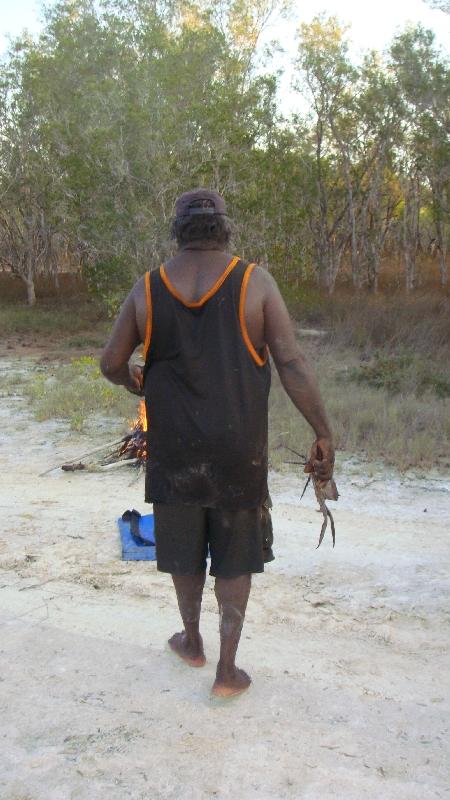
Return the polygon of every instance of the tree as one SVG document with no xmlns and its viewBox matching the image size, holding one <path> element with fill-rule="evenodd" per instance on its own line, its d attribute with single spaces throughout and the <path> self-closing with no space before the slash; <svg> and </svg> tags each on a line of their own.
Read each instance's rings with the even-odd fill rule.
<svg viewBox="0 0 450 800">
<path fill-rule="evenodd" d="M 428 189 L 431 196 L 429 200 L 435 231 L 440 264 L 440 282 L 443 287 L 447 282 L 447 267 L 446 258 L 449 233 L 450 157 L 450 100 L 448 90 L 450 83 L 450 66 L 434 45 L 434 34 L 420 26 L 409 29 L 394 39 L 390 52 L 392 64 L 404 103 L 403 115 L 405 130 L 403 149 L 399 163 L 404 187 L 404 239 L 407 287 L 412 288 L 414 281 L 416 247 L 419 236 L 419 216 L 424 194 Z"/>
<path fill-rule="evenodd" d="M 318 17 L 301 29 L 297 62 L 297 89 L 310 104 L 308 111 L 284 120 L 277 111 L 277 76 L 259 61 L 258 39 L 270 15 L 285 7 L 277 0 L 151 0 L 62 0 L 48 9 L 45 28 L 36 43 L 24 36 L 15 43 L 0 70 L 0 263 L 25 281 L 30 304 L 35 301 L 34 278 L 41 272 L 57 277 L 58 262 L 80 263 L 90 285 L 113 311 L 136 276 L 166 258 L 172 247 L 167 235 L 175 197 L 194 184 L 209 184 L 226 194 L 231 214 L 236 219 L 235 244 L 240 253 L 269 265 L 287 282 L 296 284 L 311 274 L 328 292 L 350 272 L 354 287 L 377 290 L 382 256 L 390 245 L 403 255 L 407 287 L 413 288 L 416 278 L 416 252 L 426 223 L 440 260 L 440 281 L 446 284 L 449 225 L 449 63 L 435 47 L 432 35 L 420 28 L 410 29 L 395 38 L 388 58 L 369 52 L 358 66 L 350 61 L 345 28 L 334 18 Z"/>
<path fill-rule="evenodd" d="M 403 140 L 402 115 L 395 80 L 385 69 L 378 54 L 370 53 L 364 59 L 359 76 L 359 86 L 356 107 L 358 123 L 357 150 L 353 158 L 358 171 L 358 214 L 357 237 L 361 279 L 364 279 L 370 289 L 376 291 L 378 287 L 380 264 L 386 241 L 402 198 L 395 171 L 395 151 Z"/>
<path fill-rule="evenodd" d="M 323 15 L 315 18 L 310 24 L 301 25 L 298 65 L 302 73 L 303 80 L 297 82 L 297 88 L 302 92 L 305 85 L 312 103 L 313 113 L 311 144 L 314 150 L 314 178 L 316 186 L 316 202 L 317 214 L 312 222 L 313 235 L 316 242 L 317 274 L 319 284 L 332 291 L 343 255 L 348 235 L 346 222 L 349 217 L 352 234 L 352 256 L 355 256 L 353 191 L 349 168 L 349 139 L 352 135 L 350 117 L 338 119 L 347 103 L 347 95 L 354 77 L 354 71 L 347 60 L 347 47 L 343 37 L 345 33 L 334 16 L 326 20 Z M 334 181 L 335 174 L 339 172 L 337 151 L 343 163 L 344 182 Z M 346 135 L 340 130 L 346 123 L 347 129 Z"/>
<path fill-rule="evenodd" d="M 57 253 L 61 250 L 64 243 L 64 213 L 58 188 L 58 176 L 50 157 L 47 140 L 40 129 L 39 120 L 40 109 L 33 92 L 33 73 L 36 63 L 37 54 L 32 43 L 26 40 L 17 42 L 10 61 L 1 71 L 0 120 L 0 262 L 25 283 L 29 306 L 36 302 L 35 280 L 38 273 L 56 274 Z"/>
<path fill-rule="evenodd" d="M 94 287 L 119 298 L 135 276 L 168 254 L 167 231 L 175 197 L 194 183 L 209 183 L 231 194 L 238 193 L 246 171 L 246 156 L 258 139 L 262 141 L 272 107 L 273 79 L 252 76 L 248 60 L 213 23 L 210 12 L 192 4 L 189 15 L 177 13 L 176 5 L 150 4 L 132 0 L 99 4 L 64 0 L 47 11 L 47 25 L 37 44 L 25 42 L 5 74 L 10 120 L 3 119 L 4 135 L 10 123 L 10 141 L 23 142 L 21 152 L 28 160 L 22 171 L 35 190 L 27 195 L 37 211 L 26 215 L 34 227 L 50 217 L 55 231 L 65 236 L 75 257 L 80 257 Z M 10 213 L 17 215 L 19 207 L 10 194 L 4 198 Z M 43 259 L 36 253 L 28 261 L 34 274 Z M 48 210 L 41 197 L 46 186 L 48 190 Z M 8 186 L 8 170 L 4 169 L 1 180 Z M 11 149 L 17 162 L 19 146 Z"/>
<path fill-rule="evenodd" d="M 427 4 L 434 9 L 440 10 L 447 14 L 450 14 L 450 0 L 426 0 Z"/>
</svg>

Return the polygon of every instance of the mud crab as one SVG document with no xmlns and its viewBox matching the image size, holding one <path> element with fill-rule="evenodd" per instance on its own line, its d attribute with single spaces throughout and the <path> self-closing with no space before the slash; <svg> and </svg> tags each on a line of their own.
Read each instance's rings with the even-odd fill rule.
<svg viewBox="0 0 450 800">
<path fill-rule="evenodd" d="M 303 489 L 300 499 L 302 499 L 310 482 L 312 481 L 316 498 L 318 502 L 320 511 L 323 516 L 323 521 L 318 544 L 316 549 L 321 546 L 328 524 L 328 519 L 330 520 L 333 549 L 335 546 L 335 526 L 333 517 L 329 509 L 326 504 L 326 500 L 337 500 L 339 496 L 335 481 L 332 479 L 322 486 L 321 483 L 314 473 L 310 473 Z M 289 447 L 285 446 L 285 449 L 296 455 L 302 461 L 288 461 L 284 463 L 300 466 L 306 466 L 308 461 L 305 455 L 298 452 Z"/>
</svg>

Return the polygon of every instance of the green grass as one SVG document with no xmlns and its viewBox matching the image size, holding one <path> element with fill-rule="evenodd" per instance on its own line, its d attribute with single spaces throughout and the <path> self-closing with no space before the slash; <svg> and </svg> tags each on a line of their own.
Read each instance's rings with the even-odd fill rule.
<svg viewBox="0 0 450 800">
<path fill-rule="evenodd" d="M 107 382 L 101 373 L 96 360 L 90 357 L 75 359 L 69 364 L 50 369 L 47 373 L 40 373 L 32 377 L 24 386 L 24 394 L 29 398 L 35 418 L 40 421 L 54 418 L 68 420 L 72 429 L 82 431 L 90 417 L 95 413 L 118 418 L 130 418 L 136 415 L 137 399 L 120 387 Z"/>
</svg>

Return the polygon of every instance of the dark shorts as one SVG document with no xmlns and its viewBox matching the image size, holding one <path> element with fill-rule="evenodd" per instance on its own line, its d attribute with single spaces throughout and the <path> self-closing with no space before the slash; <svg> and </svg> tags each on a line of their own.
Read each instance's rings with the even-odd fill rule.
<svg viewBox="0 0 450 800">
<path fill-rule="evenodd" d="M 264 572 L 264 563 L 274 560 L 272 549 L 273 539 L 272 523 L 269 508 L 265 505 L 257 508 L 229 511 L 196 506 L 159 504 L 155 503 L 153 507 L 155 530 L 157 565 L 158 570 L 177 575 L 195 575 L 205 570 L 208 547 L 211 560 L 210 575 L 215 577 L 232 578 L 245 574 Z"/>
</svg>

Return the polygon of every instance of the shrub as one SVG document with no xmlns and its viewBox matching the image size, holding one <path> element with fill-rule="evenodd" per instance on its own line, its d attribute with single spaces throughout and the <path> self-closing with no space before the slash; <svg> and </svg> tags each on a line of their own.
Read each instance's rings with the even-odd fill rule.
<svg viewBox="0 0 450 800">
<path fill-rule="evenodd" d="M 114 317 L 117 313 L 121 304 L 131 288 L 135 277 L 134 270 L 125 259 L 118 257 L 110 257 L 112 258 L 96 261 L 85 266 L 84 275 L 89 290 L 102 304 L 110 318 Z"/>
<path fill-rule="evenodd" d="M 444 398 L 450 396 L 450 375 L 438 369 L 432 361 L 408 354 L 394 356 L 376 353 L 374 359 L 369 363 L 365 363 L 349 371 L 346 375 L 347 379 L 362 384 L 366 384 L 378 389 L 383 389 L 391 393 L 412 393 L 419 397 L 423 396 L 427 392 L 434 393 L 437 397 Z"/>
</svg>

